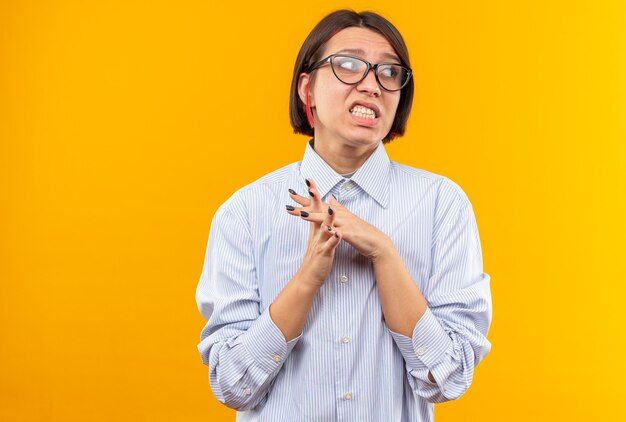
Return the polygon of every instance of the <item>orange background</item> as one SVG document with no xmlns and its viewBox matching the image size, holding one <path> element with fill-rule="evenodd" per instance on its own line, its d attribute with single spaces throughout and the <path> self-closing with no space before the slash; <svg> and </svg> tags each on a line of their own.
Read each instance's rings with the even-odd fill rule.
<svg viewBox="0 0 626 422">
<path fill-rule="evenodd" d="M 626 361 L 623 357 L 626 213 L 626 6 L 623 1 L 542 1 L 374 2 L 281 2 L 131 1 L 40 1 L 0 1 L 0 421 L 232 421 L 234 413 L 214 400 L 196 348 L 204 321 L 196 308 L 194 293 L 201 270 L 211 218 L 218 206 L 238 188 L 283 165 L 301 159 L 306 138 L 292 134 L 288 119 L 288 96 L 292 69 L 299 47 L 316 22 L 332 10 L 343 7 L 380 12 L 397 25 L 409 44 L 417 91 L 407 135 L 387 146 L 391 159 L 448 176 L 462 186 L 473 203 L 481 235 L 486 272 L 492 276 L 494 316 L 491 332 L 492 352 L 476 370 L 473 386 L 460 400 L 436 406 L 436 421 L 626 421 Z"/>
</svg>

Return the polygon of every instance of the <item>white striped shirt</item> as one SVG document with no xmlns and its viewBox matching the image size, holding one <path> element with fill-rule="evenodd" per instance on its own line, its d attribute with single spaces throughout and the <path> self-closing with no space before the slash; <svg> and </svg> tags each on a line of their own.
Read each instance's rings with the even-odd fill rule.
<svg viewBox="0 0 626 422">
<path fill-rule="evenodd" d="M 483 272 L 481 247 L 472 206 L 460 187 L 445 177 L 390 161 L 382 143 L 350 179 L 345 179 L 323 161 L 308 142 L 303 160 L 279 169 L 239 190 L 218 209 L 213 220 L 203 269 L 196 295 L 199 310 L 207 320 L 198 347 L 203 363 L 209 366 L 209 382 L 217 400 L 237 410 L 237 421 L 433 421 L 434 403 L 457 399 L 471 386 L 475 366 L 486 356 L 492 346 L 486 337 L 491 321 L 490 277 Z M 371 262 L 344 241 L 337 246 L 331 275 L 317 293 L 301 336 L 288 343 L 269 315 L 269 306 L 297 271 L 306 251 L 309 223 L 286 213 L 285 204 L 293 204 L 288 194 L 289 187 L 301 194 L 308 191 L 304 178 L 314 179 L 325 203 L 332 193 L 348 210 L 386 233 L 396 245 L 412 278 L 428 302 L 428 308 L 415 327 L 411 338 L 390 331 L 384 320 Z M 437 382 L 428 380 L 429 370 Z"/>
</svg>

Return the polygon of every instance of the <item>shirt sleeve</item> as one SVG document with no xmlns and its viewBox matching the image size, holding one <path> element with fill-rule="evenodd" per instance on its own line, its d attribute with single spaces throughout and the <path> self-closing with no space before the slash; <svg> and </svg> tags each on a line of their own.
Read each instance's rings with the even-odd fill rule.
<svg viewBox="0 0 626 422">
<path fill-rule="evenodd" d="M 481 247 L 475 219 L 471 205 L 467 203 L 444 223 L 437 237 L 433 239 L 432 270 L 423 292 L 429 306 L 417 323 L 410 338 L 395 332 L 391 332 L 405 360 L 409 383 L 416 394 L 431 402 L 440 402 L 457 399 L 468 389 L 472 381 L 475 367 L 490 351 L 491 345 L 486 336 L 491 322 L 492 310 L 489 275 L 483 272 Z M 431 382 L 427 377 L 430 371 L 437 383 Z"/>
<path fill-rule="evenodd" d="M 261 311 L 252 240 L 246 220 L 222 205 L 213 219 L 203 269 L 196 293 L 196 300 L 200 311 L 207 321 L 202 331 L 198 348 L 203 363 L 209 367 L 209 380 L 212 391 L 219 401 L 236 410 L 252 409 L 264 400 L 283 363 L 299 338 L 286 342 L 282 333 L 271 319 L 268 308 Z"/>
</svg>

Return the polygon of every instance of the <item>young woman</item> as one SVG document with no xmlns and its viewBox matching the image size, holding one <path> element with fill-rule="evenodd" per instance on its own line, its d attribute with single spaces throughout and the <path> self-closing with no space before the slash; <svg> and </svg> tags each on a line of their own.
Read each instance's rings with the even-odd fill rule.
<svg viewBox="0 0 626 422">
<path fill-rule="evenodd" d="M 472 207 L 463 191 L 447 178 L 390 161 L 383 144 L 404 133 L 414 93 L 407 47 L 397 29 L 380 15 L 342 10 L 328 15 L 313 29 L 301 48 L 294 71 L 290 103 L 291 121 L 296 132 L 310 136 L 302 161 L 284 167 L 239 190 L 219 208 L 213 220 L 203 271 L 197 291 L 198 306 L 207 321 L 198 347 L 204 363 L 209 366 L 210 385 L 218 400 L 239 411 L 237 420 L 282 421 L 304 420 L 321 421 L 433 421 L 433 403 L 459 398 L 470 386 L 475 368 L 491 349 L 486 336 L 491 320 L 490 277 L 483 272 L 480 242 Z"/>
</svg>

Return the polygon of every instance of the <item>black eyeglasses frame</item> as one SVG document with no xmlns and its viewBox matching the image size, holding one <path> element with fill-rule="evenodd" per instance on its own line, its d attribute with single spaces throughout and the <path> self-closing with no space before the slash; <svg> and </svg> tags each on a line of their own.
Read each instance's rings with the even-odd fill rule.
<svg viewBox="0 0 626 422">
<path fill-rule="evenodd" d="M 307 74 L 316 70 L 325 64 L 330 63 L 333 73 L 338 80 L 343 83 L 349 85 L 354 85 L 358 84 L 364 80 L 372 69 L 374 69 L 375 78 L 380 87 L 389 92 L 394 92 L 399 91 L 406 87 L 412 76 L 412 69 L 401 64 L 392 62 L 388 62 L 373 64 L 359 57 L 352 55 L 340 53 L 336 53 L 330 55 L 323 59 L 309 66 Z M 335 71 L 332 61 L 336 57 L 346 57 L 358 60 L 365 63 L 367 67 L 361 79 L 352 83 L 345 82 L 339 77 Z M 378 67 L 385 65 L 390 65 L 399 66 L 407 72 L 407 76 L 406 79 L 400 88 L 392 90 L 389 89 L 384 86 L 379 79 L 378 74 Z"/>
</svg>

